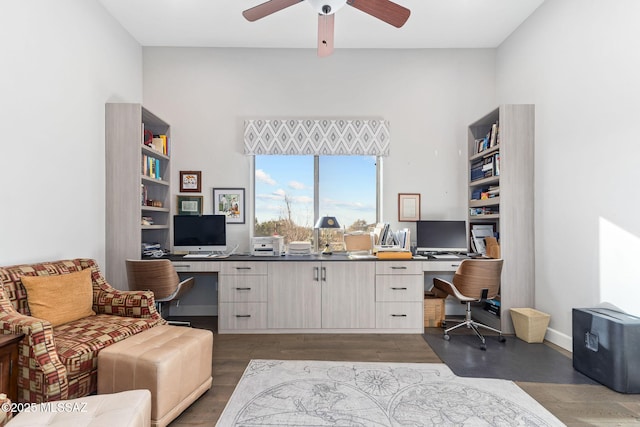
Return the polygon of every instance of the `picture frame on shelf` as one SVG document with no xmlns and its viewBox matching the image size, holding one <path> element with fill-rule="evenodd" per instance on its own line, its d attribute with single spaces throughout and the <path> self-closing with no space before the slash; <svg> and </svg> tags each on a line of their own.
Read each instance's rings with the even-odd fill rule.
<svg viewBox="0 0 640 427">
<path fill-rule="evenodd" d="M 201 192 L 201 184 L 202 180 L 201 175 L 201 171 L 180 171 L 180 192 Z"/>
<path fill-rule="evenodd" d="M 403 222 L 416 221 L 420 220 L 420 193 L 398 193 L 398 221 Z"/>
<path fill-rule="evenodd" d="M 177 202 L 176 206 L 177 210 L 177 215 L 203 215 L 203 196 L 183 196 L 177 195 Z"/>
<path fill-rule="evenodd" d="M 213 206 L 214 214 L 221 214 L 226 215 L 226 223 L 245 224 L 245 188 L 213 188 Z"/>
</svg>

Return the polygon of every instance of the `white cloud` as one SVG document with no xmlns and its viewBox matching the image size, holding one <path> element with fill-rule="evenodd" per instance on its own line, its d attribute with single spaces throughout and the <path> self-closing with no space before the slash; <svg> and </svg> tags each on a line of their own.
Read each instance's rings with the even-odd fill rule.
<svg viewBox="0 0 640 427">
<path fill-rule="evenodd" d="M 255 171 L 255 179 L 270 185 L 275 185 L 276 181 L 267 173 L 263 170 L 259 169 Z"/>
<path fill-rule="evenodd" d="M 297 181 L 290 181 L 288 184 L 290 188 L 292 188 L 296 190 L 302 190 L 306 188 L 305 184 L 302 183 Z"/>
</svg>

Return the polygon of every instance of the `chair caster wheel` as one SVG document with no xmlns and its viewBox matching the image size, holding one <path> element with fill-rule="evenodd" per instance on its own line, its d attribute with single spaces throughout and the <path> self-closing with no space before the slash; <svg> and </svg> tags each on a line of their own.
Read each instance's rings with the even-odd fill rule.
<svg viewBox="0 0 640 427">
<path fill-rule="evenodd" d="M 499 341 L 499 342 L 503 343 L 506 342 L 506 338 L 504 336 L 500 336 Z"/>
<path fill-rule="evenodd" d="M 446 334 L 443 336 L 443 338 L 445 341 L 449 341 L 450 339 L 450 335 Z"/>
<path fill-rule="evenodd" d="M 483 343 L 480 347 L 480 348 L 482 351 L 486 351 L 486 345 L 484 344 Z"/>
<path fill-rule="evenodd" d="M 446 322 L 444 321 L 442 321 L 440 327 L 443 329 L 447 328 L 446 327 Z"/>
</svg>

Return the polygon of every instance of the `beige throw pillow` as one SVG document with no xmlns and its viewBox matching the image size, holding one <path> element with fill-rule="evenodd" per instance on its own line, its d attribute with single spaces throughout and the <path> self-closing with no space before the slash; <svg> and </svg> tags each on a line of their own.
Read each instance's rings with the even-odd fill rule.
<svg viewBox="0 0 640 427">
<path fill-rule="evenodd" d="M 66 323 L 97 314 L 92 310 L 93 296 L 93 291 L 91 277 L 91 269 L 87 268 L 81 271 L 67 274 L 48 276 L 22 276 L 21 280 L 26 290 L 29 308 L 32 316 L 40 319 L 47 320 L 54 326 Z"/>
</svg>

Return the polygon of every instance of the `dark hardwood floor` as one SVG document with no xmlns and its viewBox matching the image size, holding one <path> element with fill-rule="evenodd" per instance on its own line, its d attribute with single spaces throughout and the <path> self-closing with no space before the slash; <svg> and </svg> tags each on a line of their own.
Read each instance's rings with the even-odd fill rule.
<svg viewBox="0 0 640 427">
<path fill-rule="evenodd" d="M 215 334 L 213 357 L 213 387 L 170 424 L 171 427 L 185 426 L 214 426 L 217 421 L 249 361 L 253 359 L 306 360 L 322 360 L 378 362 L 441 363 L 441 361 L 419 334 L 271 334 L 249 335 L 240 334 L 224 335 Z M 640 426 L 640 396 L 621 394 L 600 385 L 579 385 L 515 382 L 520 387 L 568 426 L 596 426 L 600 427 L 627 426 Z M 216 331 L 216 317 L 191 317 L 192 326 Z M 552 345 L 557 350 L 569 357 L 570 353 Z"/>
</svg>

